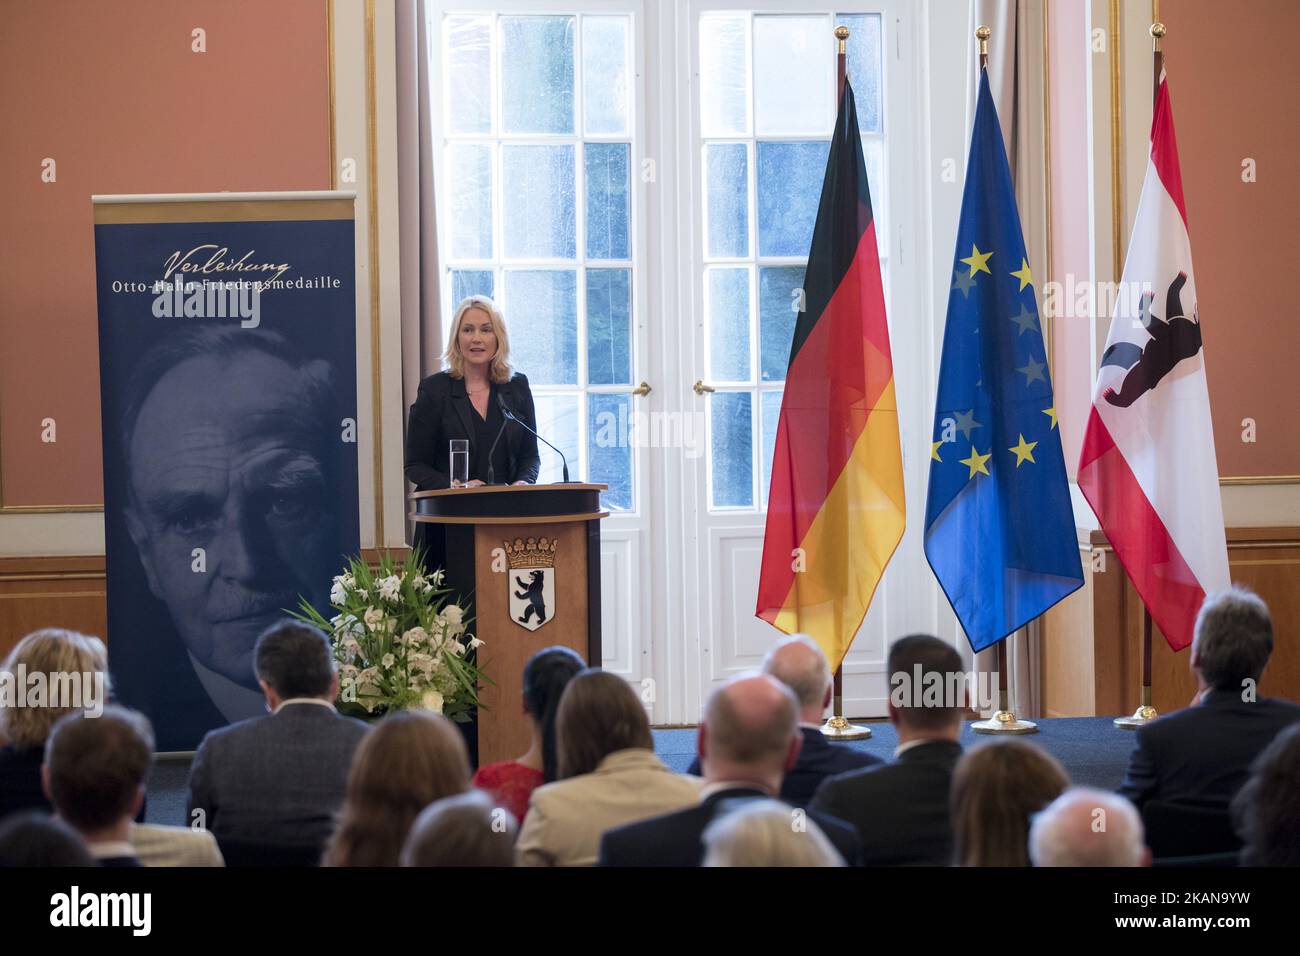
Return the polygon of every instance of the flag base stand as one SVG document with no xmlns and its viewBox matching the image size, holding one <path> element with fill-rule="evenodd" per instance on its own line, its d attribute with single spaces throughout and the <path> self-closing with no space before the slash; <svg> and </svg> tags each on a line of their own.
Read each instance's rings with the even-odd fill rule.
<svg viewBox="0 0 1300 956">
<path fill-rule="evenodd" d="M 991 719 L 974 722 L 971 726 L 973 731 L 980 734 L 1030 734 L 1038 732 L 1038 726 L 1035 722 L 1019 720 L 1010 710 L 998 710 Z"/>
<path fill-rule="evenodd" d="M 1145 683 L 1141 690 L 1140 705 L 1132 716 L 1114 718 L 1113 724 L 1118 728 L 1133 730 L 1158 718 L 1159 714 L 1152 704 L 1152 692 L 1149 683 Z M 1147 649 L 1149 654 L 1149 632 L 1147 638 Z"/>
<path fill-rule="evenodd" d="M 853 724 L 845 717 L 837 715 L 828 719 L 821 728 L 822 735 L 830 739 L 848 741 L 872 738 L 872 731 L 867 727 Z"/>
</svg>

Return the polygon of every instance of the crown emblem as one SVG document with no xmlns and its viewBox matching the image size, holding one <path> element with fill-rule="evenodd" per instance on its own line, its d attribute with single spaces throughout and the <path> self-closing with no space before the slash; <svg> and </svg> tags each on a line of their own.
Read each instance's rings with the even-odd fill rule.
<svg viewBox="0 0 1300 956">
<path fill-rule="evenodd" d="M 517 537 L 513 542 L 505 541 L 504 547 L 509 565 L 512 569 L 519 568 L 553 568 L 555 564 L 555 553 L 558 542 L 547 537 L 535 538 L 531 536 L 527 538 Z"/>
</svg>

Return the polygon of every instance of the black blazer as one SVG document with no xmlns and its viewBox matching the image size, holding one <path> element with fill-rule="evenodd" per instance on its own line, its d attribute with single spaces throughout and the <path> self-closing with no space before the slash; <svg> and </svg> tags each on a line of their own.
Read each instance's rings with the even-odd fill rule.
<svg viewBox="0 0 1300 956">
<path fill-rule="evenodd" d="M 1171 713 L 1137 729 L 1135 748 L 1119 792 L 1140 807 L 1147 801 L 1154 800 L 1225 809 L 1249 776 L 1251 762 L 1284 729 L 1300 719 L 1300 706 L 1284 700 L 1265 698 L 1245 703 L 1238 692 L 1213 690 L 1206 693 L 1200 704 Z"/>
<path fill-rule="evenodd" d="M 475 411 L 472 406 L 463 379 L 453 379 L 448 371 L 433 374 L 422 381 L 409 412 L 405 452 L 405 476 L 420 491 L 450 487 L 448 442 L 453 439 L 475 440 Z M 507 421 L 502 441 L 506 448 L 509 465 L 505 473 L 494 476 L 498 482 L 508 484 L 518 481 L 535 482 L 539 473 L 540 461 L 536 437 L 518 425 Z M 508 383 L 493 386 L 489 400 L 495 404 L 499 396 L 517 417 L 536 429 L 535 404 L 525 375 L 515 372 Z"/>
<path fill-rule="evenodd" d="M 779 798 L 797 807 L 806 807 L 812 800 L 815 791 L 822 781 L 830 776 L 883 763 L 880 757 L 828 741 L 818 728 L 801 727 L 803 742 L 796 765 L 784 776 Z M 686 773 L 697 776 L 702 776 L 700 759 L 696 756 Z"/>
<path fill-rule="evenodd" d="M 958 742 L 933 740 L 908 749 L 893 762 L 832 777 L 819 786 L 811 806 L 855 825 L 862 843 L 865 865 L 947 865 L 951 863 L 952 841 L 949 795 L 952 772 L 963 750 Z"/>
<path fill-rule="evenodd" d="M 723 802 L 762 798 L 768 796 L 757 789 L 738 788 L 715 792 L 698 805 L 679 811 L 612 829 L 602 834 L 597 866 L 650 867 L 697 867 L 702 864 L 705 852 L 702 837 Z M 861 865 L 861 848 L 856 835 L 846 823 L 813 810 L 806 813 L 819 827 L 849 865 Z"/>
</svg>

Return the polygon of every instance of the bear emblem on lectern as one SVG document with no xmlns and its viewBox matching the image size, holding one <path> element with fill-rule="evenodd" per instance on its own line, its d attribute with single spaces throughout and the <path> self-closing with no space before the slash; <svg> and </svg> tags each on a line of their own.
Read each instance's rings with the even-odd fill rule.
<svg viewBox="0 0 1300 956">
<path fill-rule="evenodd" d="M 544 536 L 539 538 L 529 537 L 503 542 L 509 568 L 508 581 L 510 617 L 519 625 L 533 632 L 553 618 L 555 606 L 555 555 L 558 542 Z"/>
</svg>

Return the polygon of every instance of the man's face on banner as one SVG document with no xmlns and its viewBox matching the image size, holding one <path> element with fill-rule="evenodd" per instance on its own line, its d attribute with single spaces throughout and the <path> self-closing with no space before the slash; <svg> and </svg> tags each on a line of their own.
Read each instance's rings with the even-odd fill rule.
<svg viewBox="0 0 1300 956">
<path fill-rule="evenodd" d="M 256 688 L 251 655 L 257 636 L 288 609 L 297 609 L 301 594 L 321 607 L 337 562 L 337 531 L 328 498 L 337 488 L 321 446 L 338 436 L 315 408 L 305 372 L 263 352 L 249 351 L 229 356 L 198 357 L 182 361 L 161 377 L 142 403 L 127 447 L 130 490 L 127 522 L 153 593 L 165 603 L 182 640 L 201 664 L 245 686 Z M 194 550 L 203 549 L 202 565 Z"/>
</svg>

